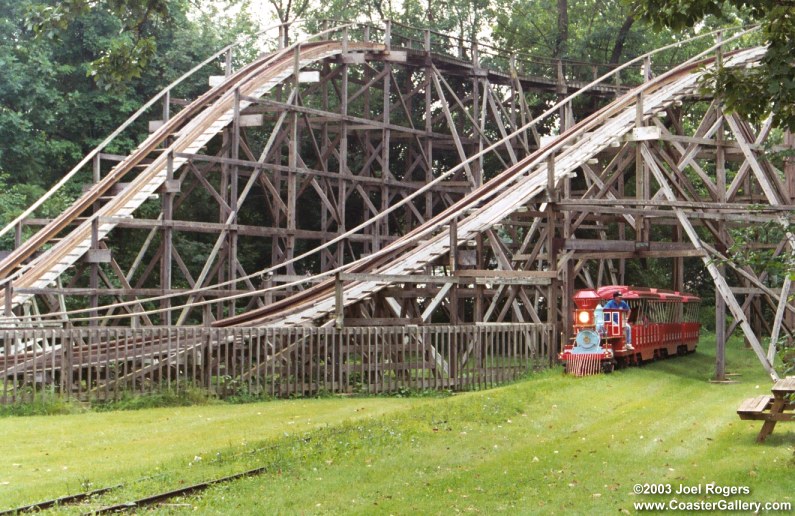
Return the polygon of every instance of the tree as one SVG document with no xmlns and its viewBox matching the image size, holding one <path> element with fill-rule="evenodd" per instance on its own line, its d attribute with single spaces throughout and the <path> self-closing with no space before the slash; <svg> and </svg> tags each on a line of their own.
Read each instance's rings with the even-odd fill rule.
<svg viewBox="0 0 795 516">
<path fill-rule="evenodd" d="M 27 26 L 39 37 L 55 39 L 77 20 L 93 12 L 103 11 L 120 21 L 120 31 L 108 39 L 108 45 L 90 64 L 88 72 L 101 85 L 108 89 L 127 80 L 139 77 L 156 51 L 155 28 L 157 24 L 171 22 L 173 2 L 166 0 L 62 0 L 53 5 L 35 2 L 29 4 L 27 16 Z"/>
<path fill-rule="evenodd" d="M 217 50 L 243 30 L 251 30 L 244 19 L 232 27 L 219 23 L 219 17 L 211 12 L 189 12 L 190 4 L 184 0 L 168 1 L 170 24 L 158 24 L 147 29 L 158 42 L 155 51 L 138 75 L 111 88 L 99 87 L 91 74 L 92 66 L 124 28 L 125 23 L 106 8 L 92 8 L 82 11 L 61 28 L 54 28 L 51 36 L 37 36 L 24 15 L 54 5 L 48 0 L 0 0 L 0 61 L 4 70 L 0 77 L 0 173 L 7 173 L 9 184 L 36 184 L 46 189 L 154 94 L 174 79 Z M 126 153 L 146 135 L 146 128 L 142 123 L 138 137 L 120 141 L 107 152 Z M 197 79 L 176 92 L 182 98 L 189 98 L 207 87 L 206 79 Z"/>
<path fill-rule="evenodd" d="M 618 63 L 628 52 L 638 54 L 654 45 L 655 41 L 647 41 L 639 31 L 633 30 L 635 19 L 629 8 L 618 0 L 579 0 L 573 3 L 566 0 L 514 0 L 510 5 L 495 7 L 496 23 L 494 29 L 494 36 L 498 43 L 505 48 L 525 53 L 608 63 Z"/>
<path fill-rule="evenodd" d="M 776 0 L 625 0 L 631 5 L 636 16 L 649 22 L 656 28 L 668 28 L 676 30 L 694 26 L 711 16 L 725 21 L 738 14 L 742 19 L 760 24 L 762 36 L 768 45 L 767 52 L 759 67 L 736 69 L 722 69 L 711 76 L 710 80 L 716 94 L 722 97 L 726 108 L 755 121 L 761 120 L 772 114 L 774 126 L 795 130 L 795 74 L 793 70 L 792 53 L 795 48 L 795 2 Z"/>
</svg>

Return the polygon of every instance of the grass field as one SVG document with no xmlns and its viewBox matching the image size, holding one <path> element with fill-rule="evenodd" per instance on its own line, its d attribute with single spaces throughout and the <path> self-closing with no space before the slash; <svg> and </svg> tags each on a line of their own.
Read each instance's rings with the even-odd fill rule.
<svg viewBox="0 0 795 516">
<path fill-rule="evenodd" d="M 75 513 L 259 466 L 267 466 L 266 474 L 217 486 L 199 495 L 173 501 L 160 512 L 243 513 L 413 513 L 496 512 L 605 514 L 635 511 L 633 501 L 669 501 L 669 495 L 634 495 L 635 483 L 701 486 L 714 482 L 722 486 L 748 486 L 750 493 L 729 500 L 795 503 L 795 425 L 782 423 L 763 446 L 753 442 L 761 423 L 739 420 L 734 412 L 742 399 L 769 391 L 770 383 L 753 356 L 736 340 L 729 352 L 729 370 L 740 374 L 735 385 L 708 384 L 714 360 L 710 343 L 706 338 L 697 354 L 582 380 L 561 375 L 557 369 L 502 388 L 441 398 L 340 398 L 38 417 L 0 418 L 0 430 L 6 443 L 0 463 L 0 509 L 88 489 L 125 482 L 126 486 L 81 507 L 61 508 L 60 512 Z M 722 500 L 722 496 L 703 494 L 673 496 L 683 502 Z"/>
</svg>

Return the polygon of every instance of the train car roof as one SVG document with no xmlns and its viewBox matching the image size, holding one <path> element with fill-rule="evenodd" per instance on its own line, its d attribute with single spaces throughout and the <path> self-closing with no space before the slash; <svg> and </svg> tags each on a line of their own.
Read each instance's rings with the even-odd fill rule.
<svg viewBox="0 0 795 516">
<path fill-rule="evenodd" d="M 606 301 L 612 299 L 614 292 L 620 292 L 625 299 L 651 299 L 664 301 L 695 302 L 701 301 L 698 296 L 688 293 L 683 293 L 670 290 L 647 287 L 643 287 L 619 285 L 609 285 L 594 289 L 585 289 L 578 291 L 575 297 L 581 297 L 581 293 L 590 292 L 595 294 L 601 299 Z"/>
</svg>

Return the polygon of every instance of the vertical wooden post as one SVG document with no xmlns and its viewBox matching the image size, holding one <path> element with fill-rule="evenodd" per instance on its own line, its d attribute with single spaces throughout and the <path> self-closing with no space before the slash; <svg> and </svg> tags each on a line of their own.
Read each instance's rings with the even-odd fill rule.
<svg viewBox="0 0 795 516">
<path fill-rule="evenodd" d="M 20 222 L 15 225 L 14 231 L 15 229 L 14 238 L 14 247 L 15 249 L 21 246 L 22 242 L 22 222 Z"/>
<path fill-rule="evenodd" d="M 517 101 L 517 96 L 519 92 L 517 89 L 517 82 L 516 57 L 516 53 L 511 53 L 509 63 L 511 80 L 510 87 L 510 106 L 509 110 L 510 122 L 510 132 L 514 132 L 518 128 L 517 115 L 518 108 L 522 103 Z M 515 140 L 518 142 L 522 140 L 521 135 Z M 513 142 L 511 144 L 513 147 Z"/>
<path fill-rule="evenodd" d="M 425 180 L 428 184 L 434 179 L 433 174 L 433 114 L 432 109 L 433 101 L 431 84 L 432 80 L 433 69 L 428 62 L 424 69 L 425 91 L 425 111 L 424 115 L 425 123 L 425 133 L 423 137 L 423 141 L 426 159 L 428 161 L 424 164 L 425 170 Z M 434 191 L 429 191 L 424 195 L 425 206 L 424 215 L 427 220 L 433 217 Z M 474 99 L 477 99 L 478 93 L 475 85 L 473 91 Z"/>
<path fill-rule="evenodd" d="M 458 238 L 457 217 L 450 220 L 449 235 L 449 260 L 450 274 L 454 276 L 458 266 Z M 450 304 L 449 308 L 451 324 L 458 324 L 459 320 L 458 284 L 454 284 L 451 289 L 449 295 Z"/>
<path fill-rule="evenodd" d="M 553 278 L 547 290 L 547 322 L 553 328 L 549 344 L 549 365 L 553 365 L 557 357 L 558 344 L 560 335 L 560 326 L 561 322 L 558 317 L 558 297 L 559 281 Z M 557 251 L 555 243 L 556 225 L 556 211 L 552 202 L 547 207 L 547 224 L 546 247 L 549 271 L 557 271 Z"/>
<path fill-rule="evenodd" d="M 473 72 L 472 77 L 472 98 L 473 106 L 472 111 L 474 120 L 481 126 L 477 132 L 474 127 L 472 132 L 478 135 L 477 153 L 480 153 L 484 147 L 484 141 L 482 131 L 485 124 L 485 113 L 487 101 L 486 83 L 481 78 L 478 71 L 480 67 L 478 43 L 474 40 L 471 47 Z M 484 159 L 482 155 L 477 161 L 470 164 L 470 169 L 475 189 L 483 184 L 483 169 Z M 479 96 L 483 90 L 483 98 Z M 461 130 L 459 134 L 464 133 Z"/>
<path fill-rule="evenodd" d="M 564 99 L 567 94 L 567 86 L 565 76 L 564 66 L 561 59 L 556 59 L 556 79 L 557 83 L 556 90 L 559 101 Z M 559 113 L 560 133 L 562 133 L 569 129 L 572 121 L 570 115 L 571 107 L 570 103 L 565 103 L 560 109 Z"/>
<path fill-rule="evenodd" d="M 172 269 L 173 229 L 170 224 L 173 218 L 173 204 L 174 194 L 172 190 L 174 178 L 173 169 L 173 152 L 169 152 L 167 159 L 167 173 L 162 202 L 163 223 L 162 234 L 163 250 L 161 260 L 161 290 L 164 295 L 170 293 L 172 286 Z M 172 315 L 169 309 L 171 305 L 171 299 L 167 298 L 160 301 L 161 309 L 166 310 L 161 317 L 161 321 L 167 326 L 171 326 L 172 322 Z"/>
<path fill-rule="evenodd" d="M 337 272 L 335 275 L 335 324 L 336 328 L 340 329 L 344 327 L 344 308 L 343 283 L 341 279 L 341 273 Z"/>
<path fill-rule="evenodd" d="M 339 221 L 338 230 L 340 234 L 346 232 L 346 208 L 348 192 L 348 178 L 350 175 L 348 169 L 348 123 L 344 120 L 348 113 L 348 103 L 349 93 L 348 89 L 349 79 L 349 73 L 348 64 L 343 60 L 340 76 L 340 113 L 343 117 L 340 122 L 339 128 L 340 134 L 339 138 L 338 183 L 337 208 L 337 216 Z M 344 263 L 344 241 L 340 241 L 337 245 L 336 254 L 337 267 Z M 387 21 L 387 33 L 390 27 Z"/>
<path fill-rule="evenodd" d="M 449 244 L 450 248 L 449 252 L 450 266 L 450 272 L 456 272 L 458 264 L 458 241 L 457 218 L 455 217 L 450 220 L 449 235 Z"/>
<path fill-rule="evenodd" d="M 99 182 L 101 178 L 101 161 L 100 154 L 98 153 L 92 158 L 92 181 L 94 185 Z"/>
<path fill-rule="evenodd" d="M 548 201 L 553 202 L 557 199 L 557 193 L 555 181 L 555 154 L 550 154 L 547 158 L 546 162 L 547 168 L 547 183 L 546 192 Z"/>
<path fill-rule="evenodd" d="M 290 132 L 288 152 L 287 202 L 287 228 L 285 256 L 286 260 L 290 260 L 294 257 L 294 253 L 296 241 L 295 232 L 297 225 L 297 197 L 298 193 L 297 178 L 297 163 L 299 150 L 298 143 L 299 134 L 298 119 L 298 112 L 292 108 L 289 115 L 290 125 Z M 300 55 L 301 47 L 297 46 L 293 55 L 293 74 L 294 88 L 298 88 L 299 84 L 298 80 L 300 69 Z M 294 273 L 294 266 L 291 264 L 288 268 L 288 273 Z"/>
<path fill-rule="evenodd" d="M 474 312 L 474 322 L 486 322 L 483 320 L 484 314 L 484 294 L 485 286 L 481 284 L 476 284 L 475 288 L 476 294 Z M 476 266 L 478 270 L 482 270 L 484 266 L 484 254 L 483 237 L 481 233 L 478 233 L 476 237 Z"/>
<path fill-rule="evenodd" d="M 320 146 L 322 159 L 321 166 L 323 170 L 330 170 L 329 165 L 330 152 L 329 151 L 330 144 L 329 139 L 329 122 L 324 120 L 320 126 L 321 135 L 320 139 L 321 143 Z M 321 204 L 320 209 L 320 223 L 321 231 L 329 232 L 330 221 L 335 218 L 327 206 Z M 323 250 L 320 254 L 320 267 L 322 271 L 329 270 L 336 267 L 336 263 L 330 260 L 331 254 L 329 250 Z M 324 84 L 320 92 L 321 96 L 321 107 L 324 111 L 328 111 L 329 107 L 329 84 Z M 326 76 L 330 73 L 330 65 L 324 61 L 322 71 L 323 77 L 320 81 L 324 81 Z M 323 189 L 326 196 L 331 196 L 331 186 L 328 182 L 324 182 Z M 341 180 L 338 175 L 337 181 Z"/>
<path fill-rule="evenodd" d="M 636 199 L 640 201 L 648 200 L 649 180 L 647 176 L 648 172 L 642 154 L 642 148 L 644 142 L 639 141 L 635 143 L 635 177 Z M 645 217 L 637 214 L 635 226 L 635 242 L 648 243 L 647 221 Z M 636 106 L 635 127 L 639 128 L 643 126 L 644 112 L 644 95 L 641 91 L 636 98 Z"/>
<path fill-rule="evenodd" d="M 263 285 L 263 289 L 270 289 L 273 285 L 273 273 L 268 273 L 265 278 Z M 266 306 L 273 303 L 273 291 L 269 291 L 264 293 L 263 300 Z"/>
<path fill-rule="evenodd" d="M 91 291 L 90 298 L 90 305 L 91 309 L 90 314 L 91 320 L 89 326 L 98 326 L 97 316 L 98 318 L 98 311 L 95 309 L 98 307 L 99 277 L 99 264 L 94 257 L 90 264 L 90 287 Z M 92 220 L 91 225 L 91 250 L 94 251 L 98 250 L 99 238 L 99 226 L 98 219 L 95 215 Z"/>
<path fill-rule="evenodd" d="M 90 275 L 89 284 L 91 292 L 89 298 L 90 308 L 96 308 L 98 305 L 99 273 L 99 264 L 92 258 L 89 265 Z M 89 255 L 97 250 L 99 245 L 98 228 L 98 221 L 96 216 L 92 219 L 91 226 L 91 245 Z M 92 160 L 92 186 L 97 184 L 100 180 L 101 176 L 101 162 L 99 153 L 97 153 Z M 95 310 L 90 311 L 91 320 L 89 326 L 97 326 L 96 318 L 99 313 Z M 96 215 L 100 208 L 99 203 L 95 202 L 92 206 L 92 212 Z"/>
<path fill-rule="evenodd" d="M 228 277 L 231 282 L 229 286 L 230 290 L 236 290 L 236 283 L 238 260 L 237 254 L 238 246 L 238 233 L 236 228 L 239 220 L 238 216 L 239 178 L 239 165 L 233 164 L 231 168 L 230 189 L 229 198 L 232 215 L 231 223 L 233 227 L 228 228 Z M 231 144 L 231 159 L 238 160 L 239 156 L 241 137 L 240 114 L 240 89 L 236 88 L 234 97 L 233 118 Z M 236 313 L 236 304 L 235 300 L 229 300 L 229 316 L 234 316 Z"/>
<path fill-rule="evenodd" d="M 171 103 L 170 94 L 171 96 L 170 90 L 167 90 L 164 95 L 163 99 L 162 116 L 164 124 L 169 121 L 170 117 L 170 101 Z"/>
<path fill-rule="evenodd" d="M 715 381 L 726 381 L 725 371 L 725 355 L 726 333 L 726 304 L 724 298 L 720 293 L 716 292 L 716 326 L 715 330 L 716 338 L 716 362 Z M 718 269 L 721 275 L 725 275 L 725 266 L 720 265 Z"/>
<path fill-rule="evenodd" d="M 569 258 L 565 258 L 561 268 L 564 274 L 563 285 L 563 293 L 564 297 L 561 301 L 562 309 L 562 323 L 563 327 L 561 332 L 562 336 L 562 343 L 568 342 L 572 335 L 573 319 L 574 310 L 573 303 L 575 280 L 575 261 Z"/>
<path fill-rule="evenodd" d="M 390 163 L 391 139 L 391 130 L 388 128 L 391 120 L 391 96 L 392 66 L 388 63 L 384 63 L 384 69 L 385 73 L 383 81 L 383 122 L 385 126 L 382 132 L 381 157 L 382 164 L 381 173 L 381 181 L 380 190 L 381 202 L 380 211 L 386 211 L 389 207 L 390 192 L 387 182 L 391 177 Z M 374 250 L 381 249 L 381 237 L 389 237 L 389 217 L 384 217 L 374 228 L 375 233 L 373 243 Z"/>
<path fill-rule="evenodd" d="M 13 314 L 13 303 L 12 305 L 13 297 L 13 281 L 9 279 L 4 287 L 4 315 L 10 318 Z"/>
</svg>

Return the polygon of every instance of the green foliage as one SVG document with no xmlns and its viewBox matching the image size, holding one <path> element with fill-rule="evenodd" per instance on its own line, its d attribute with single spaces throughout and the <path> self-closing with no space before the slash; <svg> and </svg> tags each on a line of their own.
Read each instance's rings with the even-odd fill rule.
<svg viewBox="0 0 795 516">
<path fill-rule="evenodd" d="M 727 260 L 737 266 L 750 268 L 768 273 L 771 285 L 780 285 L 787 274 L 795 280 L 795 259 L 791 253 L 776 253 L 773 245 L 785 239 L 785 234 L 793 231 L 791 227 L 782 227 L 778 222 L 767 222 L 758 224 L 742 226 L 731 229 L 732 244 L 727 251 Z"/>
<path fill-rule="evenodd" d="M 792 375 L 795 371 L 795 345 L 791 342 L 784 341 L 778 348 L 778 352 L 782 362 L 782 371 L 783 375 Z"/>
<path fill-rule="evenodd" d="M 767 52 L 759 67 L 738 69 L 722 69 L 707 77 L 707 82 L 724 100 L 726 108 L 739 113 L 752 120 L 758 121 L 772 114 L 775 126 L 795 129 L 795 76 L 792 63 L 792 53 L 795 43 L 795 3 L 776 0 L 758 0 L 751 2 L 744 0 L 627 0 L 634 8 L 636 13 L 658 29 L 667 28 L 678 30 L 701 23 L 708 15 L 724 20 L 739 19 L 760 24 L 763 38 L 767 43 Z"/>
<path fill-rule="evenodd" d="M 122 410 L 137 410 L 166 407 L 173 407 L 217 404 L 222 402 L 211 396 L 207 390 L 188 385 L 183 385 L 178 389 L 170 388 L 155 392 L 142 395 L 128 392 L 123 393 L 120 398 L 102 403 L 96 403 L 90 408 L 98 412 L 104 412 Z"/>
<path fill-rule="evenodd" d="M 508 6 L 494 7 L 496 22 L 494 36 L 502 47 L 515 51 L 520 55 L 531 54 L 601 62 L 617 62 L 624 56 L 638 55 L 650 47 L 656 46 L 658 41 L 634 25 L 629 9 L 618 0 L 585 0 L 565 2 L 568 21 L 566 34 L 559 34 L 558 20 L 560 4 L 557 0 L 515 0 Z M 564 37 L 568 40 L 564 43 L 558 41 Z"/>
<path fill-rule="evenodd" d="M 172 21 L 170 4 L 178 4 L 167 0 L 65 0 L 52 5 L 33 3 L 28 9 L 26 27 L 39 37 L 56 39 L 76 21 L 94 12 L 101 12 L 120 21 L 121 29 L 119 33 L 110 37 L 109 45 L 88 67 L 87 74 L 93 77 L 99 85 L 107 89 L 139 77 L 156 50 L 155 25 Z"/>
<path fill-rule="evenodd" d="M 0 227 L 8 224 L 44 193 L 44 189 L 40 185 L 26 183 L 12 184 L 10 176 L 0 171 Z M 73 196 L 66 190 L 55 195 L 49 202 L 45 203 L 40 212 L 43 216 L 52 217 L 59 213 L 73 200 Z M 12 247 L 14 236 L 11 232 L 0 239 L 0 249 Z M 27 236 L 23 234 L 23 239 Z"/>
<path fill-rule="evenodd" d="M 122 84 L 127 81 L 141 76 L 142 70 L 146 67 L 155 51 L 155 43 L 154 38 L 133 39 L 127 35 L 123 35 L 111 41 L 111 47 L 93 62 L 88 74 L 96 79 L 98 86 L 108 89 L 114 86 Z"/>
<path fill-rule="evenodd" d="M 5 405 L 0 405 L 0 417 L 7 417 L 11 416 L 18 417 L 62 415 L 84 413 L 87 409 L 85 406 L 73 400 L 65 399 L 60 396 L 45 392 L 37 393 L 37 397 L 33 400 Z"/>
<path fill-rule="evenodd" d="M 493 18 L 492 4 L 486 0 L 408 0 L 401 2 L 384 2 L 380 0 L 330 0 L 326 2 L 312 2 L 307 9 L 307 18 L 318 21 L 324 19 L 365 21 L 380 25 L 386 18 L 412 27 L 427 28 L 450 34 L 454 34 L 467 39 L 476 39 L 481 32 L 488 27 Z M 419 33 L 414 37 L 422 37 Z"/>
<path fill-rule="evenodd" d="M 219 11 L 228 1 L 197 10 L 186 0 L 167 0 L 169 23 L 162 23 L 164 13 L 155 9 L 140 27 L 157 41 L 156 46 L 125 28 L 130 19 L 145 15 L 132 2 L 52 2 L 48 0 L 0 0 L 0 64 L 3 68 L 0 81 L 0 221 L 5 225 L 40 196 L 67 171 L 155 93 L 238 35 L 251 33 L 255 30 L 247 16 L 227 19 Z M 36 216 L 51 218 L 82 193 L 82 185 L 92 182 L 88 170 L 67 185 L 63 191 L 37 211 Z M 109 153 L 126 154 L 148 134 L 145 124 L 139 123 L 121 135 L 105 150 Z M 174 91 L 172 97 L 190 99 L 207 88 L 206 75 L 198 74 Z M 43 34 L 42 26 L 34 26 L 31 13 L 40 12 L 54 20 L 51 34 Z M 119 243 L 119 257 L 141 243 L 134 236 Z M 135 62 L 124 59 L 114 60 L 113 53 L 106 52 L 115 45 L 125 49 Z M 0 240 L 0 249 L 11 249 L 12 233 Z M 236 58 L 248 60 L 257 49 L 249 48 Z M 107 67 L 106 73 L 91 75 L 96 64 Z M 109 85 L 125 76 L 123 84 Z M 115 74 L 106 83 L 100 78 Z"/>
<path fill-rule="evenodd" d="M 722 0 L 691 0 L 655 1 L 651 0 L 647 1 L 633 1 L 632 4 L 636 13 L 648 21 L 658 30 L 669 28 L 676 30 L 683 30 L 691 27 L 709 15 L 720 17 L 724 15 Z"/>
</svg>

